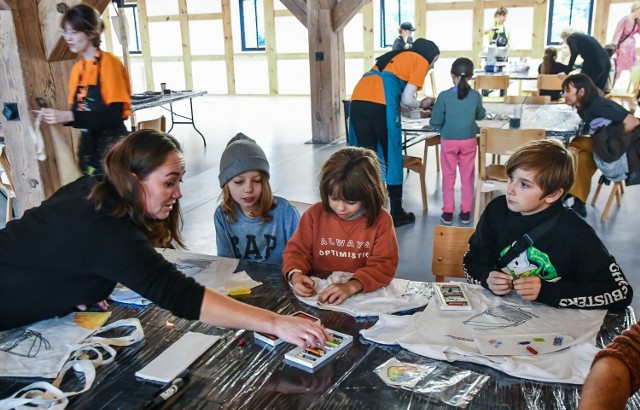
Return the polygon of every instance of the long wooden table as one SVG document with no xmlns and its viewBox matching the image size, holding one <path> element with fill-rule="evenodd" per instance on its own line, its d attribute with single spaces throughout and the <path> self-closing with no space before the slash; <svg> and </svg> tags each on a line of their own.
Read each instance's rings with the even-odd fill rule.
<svg viewBox="0 0 640 410">
<path fill-rule="evenodd" d="M 164 94 L 156 96 L 150 94 L 148 100 L 132 100 L 132 112 L 148 108 L 156 107 L 160 107 L 170 112 L 171 120 L 171 126 L 167 132 L 171 132 L 175 124 L 186 124 L 191 125 L 194 129 L 201 137 L 206 148 L 206 140 L 203 134 L 196 128 L 192 102 L 193 98 L 206 95 L 208 91 L 189 91 L 174 91 L 169 94 Z M 190 116 L 178 114 L 174 111 L 173 103 L 186 99 L 189 99 Z M 175 117 L 183 118 L 183 120 L 176 120 Z M 170 108 L 163 107 L 168 104 Z"/>
<path fill-rule="evenodd" d="M 348 350 L 314 374 L 284 364 L 283 356 L 293 345 L 283 344 L 275 348 L 269 348 L 254 341 L 252 332 L 221 329 L 198 322 L 180 319 L 155 305 L 142 308 L 113 304 L 111 322 L 121 318 L 138 317 L 142 323 L 145 333 L 144 340 L 131 346 L 119 349 L 115 362 L 97 369 L 96 382 L 90 391 L 70 399 L 70 409 L 141 409 L 159 386 L 155 384 L 138 380 L 133 375 L 188 331 L 223 336 L 218 342 L 190 366 L 193 376 L 181 395 L 169 407 L 177 409 L 256 409 L 271 408 L 294 409 L 319 408 L 372 409 L 453 408 L 432 397 L 386 386 L 373 372 L 376 367 L 394 356 L 436 365 L 439 369 L 455 374 L 464 369 L 488 375 L 490 379 L 470 403 L 468 409 L 507 409 L 526 408 L 565 409 L 577 407 L 580 386 L 544 383 L 515 378 L 483 366 L 466 363 L 448 363 L 416 356 L 397 346 L 384 346 L 366 341 L 358 335 L 358 330 L 373 326 L 375 318 L 356 319 L 345 314 L 314 309 L 299 303 L 281 277 L 279 266 L 242 262 L 237 270 L 246 270 L 254 280 L 263 281 L 263 285 L 254 289 L 251 295 L 240 298 L 244 302 L 283 313 L 303 310 L 321 318 L 326 327 L 355 336 L 353 344 Z M 597 343 L 602 347 L 636 320 L 630 307 L 624 312 L 608 312 Z M 0 378 L 0 398 L 6 397 L 34 380 Z M 412 291 L 430 296 L 433 290 L 428 282 L 411 282 Z M 640 408 L 640 400 L 634 395 L 629 408 Z"/>
</svg>

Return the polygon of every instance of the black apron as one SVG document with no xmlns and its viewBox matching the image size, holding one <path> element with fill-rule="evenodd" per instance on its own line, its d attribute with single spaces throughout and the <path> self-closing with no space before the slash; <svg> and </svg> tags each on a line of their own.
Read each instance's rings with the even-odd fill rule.
<svg viewBox="0 0 640 410">
<path fill-rule="evenodd" d="M 82 130 L 79 146 L 79 164 L 82 171 L 85 175 L 100 175 L 104 174 L 102 163 L 105 154 L 112 145 L 128 133 L 123 120 L 112 127 L 100 129 L 86 129 Z M 96 85 L 87 85 L 89 86 L 78 85 L 76 91 L 72 108 L 73 111 L 103 111 L 107 110 L 107 106 L 102 99 L 100 85 L 101 53 L 96 58 L 98 66 L 97 78 Z M 80 73 L 79 83 L 81 83 L 83 73 Z"/>
<path fill-rule="evenodd" d="M 495 44 L 498 47 L 506 47 L 508 43 L 508 40 L 506 36 L 506 32 L 504 29 L 504 25 L 502 31 L 498 31 L 498 27 L 496 25 L 493 31 L 493 37 L 491 40 L 491 44 Z"/>
</svg>

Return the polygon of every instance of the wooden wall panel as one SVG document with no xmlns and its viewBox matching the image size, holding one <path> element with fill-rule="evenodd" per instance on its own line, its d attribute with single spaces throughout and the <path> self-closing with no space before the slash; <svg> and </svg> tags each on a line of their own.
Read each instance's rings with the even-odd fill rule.
<svg viewBox="0 0 640 410">
<path fill-rule="evenodd" d="M 276 34 L 274 10 L 274 0 L 264 0 L 264 15 L 265 37 L 265 50 L 267 58 L 268 74 L 270 95 L 279 94 L 278 83 L 277 51 L 276 42 Z"/>
<path fill-rule="evenodd" d="M 187 7 L 186 0 L 178 0 L 179 7 L 180 27 L 181 34 L 183 63 L 185 83 L 187 89 L 193 89 L 193 81 L 191 55 L 190 38 L 189 21 L 187 15 Z"/>
<path fill-rule="evenodd" d="M 224 32 L 224 46 L 225 52 L 224 59 L 226 67 L 227 79 L 227 86 L 228 94 L 236 94 L 235 79 L 235 71 L 234 54 L 233 37 L 231 13 L 230 0 L 221 0 L 222 6 L 223 34 Z"/>
<path fill-rule="evenodd" d="M 153 62 L 151 51 L 149 31 L 149 24 L 147 15 L 146 0 L 138 0 L 137 5 L 138 15 L 138 19 L 140 30 L 140 36 L 142 56 L 145 73 L 145 77 L 146 87 L 148 91 L 155 91 L 154 78 L 152 66 L 152 60 Z"/>
</svg>

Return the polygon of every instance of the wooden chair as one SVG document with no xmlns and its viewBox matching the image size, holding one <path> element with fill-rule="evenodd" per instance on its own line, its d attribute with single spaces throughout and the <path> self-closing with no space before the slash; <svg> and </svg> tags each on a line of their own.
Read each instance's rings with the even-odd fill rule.
<svg viewBox="0 0 640 410">
<path fill-rule="evenodd" d="M 314 204 L 306 202 L 290 200 L 289 202 L 296 208 L 301 215 L 309 208 Z"/>
<path fill-rule="evenodd" d="M 624 181 L 619 181 L 615 182 L 612 182 L 613 186 L 606 204 L 600 219 L 604 223 L 608 217 L 608 214 L 615 198 L 617 206 L 620 207 L 621 205 L 621 195 L 624 194 Z M 598 197 L 603 184 L 604 183 L 599 181 L 595 192 L 591 202 L 591 206 L 595 206 L 596 201 Z"/>
<path fill-rule="evenodd" d="M 143 129 L 151 129 L 163 132 L 166 132 L 166 116 L 160 116 L 159 118 L 151 119 L 152 120 L 139 121 L 137 126 L 138 130 Z"/>
<path fill-rule="evenodd" d="M 536 96 L 532 95 L 530 96 L 506 96 L 504 100 L 505 104 L 522 104 L 524 103 L 532 105 L 545 105 L 551 102 L 551 96 Z"/>
<path fill-rule="evenodd" d="M 8 222 L 13 218 L 13 205 L 15 197 L 15 192 L 13 186 L 13 180 L 11 174 L 10 166 L 6 152 L 6 146 L 2 145 L 0 148 L 0 166 L 6 177 L 0 179 L 0 191 L 6 196 L 7 200 L 6 213 L 6 217 L 5 221 Z"/>
<path fill-rule="evenodd" d="M 606 98 L 614 100 L 620 100 L 620 104 L 624 106 L 624 102 L 627 102 L 628 108 L 632 113 L 635 111 L 637 100 L 638 91 L 640 90 L 640 66 L 636 66 L 631 69 L 630 74 L 630 78 L 629 83 L 626 90 L 612 90 L 608 95 L 607 93 Z"/>
<path fill-rule="evenodd" d="M 484 192 L 484 207 L 488 201 L 488 194 L 493 191 L 498 190 L 506 190 L 506 186 L 508 179 L 505 165 L 493 164 L 486 165 L 486 154 L 499 155 L 510 155 L 519 147 L 530 141 L 537 140 L 546 138 L 544 129 L 527 129 L 523 130 L 513 129 L 482 128 L 480 132 L 478 164 L 478 179 L 476 185 L 476 192 L 474 210 L 474 228 L 477 224 L 480 216 L 480 207 L 481 197 Z"/>
<path fill-rule="evenodd" d="M 419 174 L 420 178 L 422 201 L 424 212 L 428 209 L 426 182 L 426 174 L 428 150 L 429 146 L 435 146 L 436 152 L 437 170 L 440 171 L 440 165 L 438 144 L 440 146 L 441 139 L 439 135 L 438 135 L 424 139 L 424 149 L 422 158 L 408 155 L 403 155 L 403 167 L 415 172 Z"/>
<path fill-rule="evenodd" d="M 505 90 L 505 95 L 509 85 L 509 75 L 476 75 L 474 82 L 474 89 L 477 90 Z M 483 102 L 504 102 L 504 97 L 483 97 Z"/>
<path fill-rule="evenodd" d="M 436 225 L 434 233 L 432 263 L 432 272 L 435 277 L 435 282 L 444 282 L 444 277 L 465 277 L 463 269 L 463 256 L 467 252 L 469 240 L 475 229 L 467 227 L 456 227 L 441 225 Z"/>
<path fill-rule="evenodd" d="M 562 85 L 563 79 L 554 74 L 539 74 L 537 81 L 537 94 L 540 95 L 540 90 L 555 91 L 563 91 Z M 564 99 L 562 97 L 560 100 L 551 103 L 564 103 Z"/>
</svg>

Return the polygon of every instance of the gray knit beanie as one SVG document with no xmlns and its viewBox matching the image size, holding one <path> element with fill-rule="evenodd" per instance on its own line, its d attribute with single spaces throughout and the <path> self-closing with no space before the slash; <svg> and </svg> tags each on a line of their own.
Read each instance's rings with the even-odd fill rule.
<svg viewBox="0 0 640 410">
<path fill-rule="evenodd" d="M 238 133 L 229 141 L 221 156 L 219 179 L 221 189 L 233 178 L 248 171 L 261 171 L 265 173 L 269 176 L 269 163 L 263 150 L 259 147 L 255 141 L 242 133 Z"/>
</svg>

